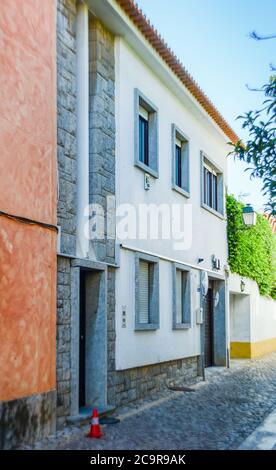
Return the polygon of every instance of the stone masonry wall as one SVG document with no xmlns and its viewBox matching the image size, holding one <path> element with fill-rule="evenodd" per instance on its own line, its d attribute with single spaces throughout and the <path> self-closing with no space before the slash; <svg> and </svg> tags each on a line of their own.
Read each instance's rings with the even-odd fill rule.
<svg viewBox="0 0 276 470">
<path fill-rule="evenodd" d="M 57 289 L 57 426 L 58 428 L 65 423 L 66 417 L 70 415 L 70 402 L 71 380 L 71 287 L 71 275 L 70 259 L 63 257 L 58 257 L 58 276 L 57 280 L 58 284 Z"/>
<path fill-rule="evenodd" d="M 57 104 L 58 174 L 59 191 L 58 204 L 58 223 L 61 227 L 61 253 L 75 255 L 76 251 L 76 200 L 77 186 L 76 107 L 76 55 L 75 32 L 76 0 L 57 0 Z M 61 427 L 70 413 L 71 367 L 70 359 L 71 337 L 71 297 L 70 258 L 58 256 L 57 296 L 57 427 Z"/>
<path fill-rule="evenodd" d="M 91 17 L 89 28 L 89 46 L 90 62 L 89 66 L 90 100 L 89 123 L 90 140 L 89 145 L 90 152 L 89 157 L 89 198 L 90 204 L 100 204 L 105 212 L 105 236 L 106 234 L 106 196 L 115 196 L 115 70 L 114 47 L 114 36 L 96 19 Z M 115 240 L 105 239 L 91 242 L 98 261 L 114 263 L 115 257 Z"/>
<path fill-rule="evenodd" d="M 61 227 L 61 254 L 76 255 L 77 152 L 76 133 L 76 45 L 75 34 L 76 0 L 58 0 L 57 5 L 57 94 L 58 116 L 57 121 L 58 143 L 58 174 L 59 178 L 58 223 Z M 89 27 L 90 49 L 90 179 L 90 203 L 99 203 L 106 211 L 106 196 L 115 194 L 115 107 L 114 92 L 115 82 L 114 59 L 114 38 L 99 21 L 91 18 Z M 57 426 L 61 427 L 70 413 L 71 377 L 71 264 L 70 258 L 58 256 L 57 312 Z M 114 240 L 104 240 L 99 242 L 93 242 L 93 246 L 97 260 L 114 263 L 115 255 Z M 107 348 L 115 362 L 115 334 L 113 330 L 109 336 L 114 342 Z M 115 301 L 115 282 L 110 287 L 108 296 Z M 113 311 L 113 323 L 115 326 L 115 311 Z"/>
<path fill-rule="evenodd" d="M 74 255 L 76 250 L 76 221 L 77 183 L 76 126 L 77 122 L 76 113 L 76 49 L 75 32 L 76 0 L 58 0 L 57 5 L 57 111 L 58 165 L 59 184 L 58 211 L 58 223 L 61 227 L 61 252 L 64 253 Z"/>
</svg>

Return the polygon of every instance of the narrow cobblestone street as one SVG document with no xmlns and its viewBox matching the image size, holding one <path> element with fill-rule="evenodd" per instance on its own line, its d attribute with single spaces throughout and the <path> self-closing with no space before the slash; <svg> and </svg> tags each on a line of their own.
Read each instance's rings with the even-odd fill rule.
<svg viewBox="0 0 276 470">
<path fill-rule="evenodd" d="M 88 426 L 66 428 L 55 436 L 36 444 L 35 449 L 89 449 L 93 450 L 110 449 L 141 449 L 172 449 L 237 449 L 243 442 L 263 421 L 266 417 L 276 406 L 276 352 L 261 359 L 251 361 L 247 360 L 233 361 L 231 369 L 213 368 L 206 371 L 206 382 L 199 382 L 195 387 L 195 392 L 191 393 L 183 392 L 167 392 L 162 396 L 156 396 L 145 402 L 131 405 L 127 408 L 117 410 L 116 414 L 121 420 L 119 424 L 102 426 L 104 433 L 104 438 L 96 440 L 86 438 L 85 434 L 88 430 Z"/>
</svg>

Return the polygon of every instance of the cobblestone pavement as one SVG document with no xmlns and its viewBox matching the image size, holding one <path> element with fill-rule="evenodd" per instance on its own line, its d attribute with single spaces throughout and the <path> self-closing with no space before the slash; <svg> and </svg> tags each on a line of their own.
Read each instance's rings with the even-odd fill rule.
<svg viewBox="0 0 276 470">
<path fill-rule="evenodd" d="M 161 449 L 235 449 L 261 424 L 264 419 L 276 406 L 276 352 L 261 359 L 233 361 L 231 369 L 217 368 L 211 368 L 206 371 L 206 382 L 197 383 L 193 393 L 185 392 L 167 392 L 163 395 L 139 404 L 132 405 L 127 408 L 116 410 L 121 419 L 120 424 L 103 426 L 104 438 L 100 440 L 87 439 L 85 435 L 89 426 L 77 428 L 66 428 L 54 437 L 46 439 L 35 446 L 36 449 L 130 449 L 134 450 Z"/>
</svg>

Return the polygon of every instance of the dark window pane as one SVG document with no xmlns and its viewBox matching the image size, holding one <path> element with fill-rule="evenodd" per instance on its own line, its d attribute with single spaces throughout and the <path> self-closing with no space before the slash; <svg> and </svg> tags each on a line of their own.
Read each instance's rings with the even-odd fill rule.
<svg viewBox="0 0 276 470">
<path fill-rule="evenodd" d="M 206 184 L 205 193 L 205 203 L 208 205 L 210 205 L 210 188 L 209 190 L 210 184 L 210 180 L 209 176 L 210 172 L 206 169 L 205 170 L 205 186 Z"/>
<path fill-rule="evenodd" d="M 215 175 L 213 175 L 213 203 L 212 207 L 216 210 L 218 210 L 218 201 L 217 184 L 217 176 Z"/>
<path fill-rule="evenodd" d="M 176 184 L 178 187 L 182 187 L 182 154 L 181 149 L 177 144 L 175 147 L 175 157 L 176 161 L 175 164 L 176 176 L 175 174 L 176 180 Z"/>
<path fill-rule="evenodd" d="M 204 168 L 204 174 L 203 178 L 204 182 L 203 180 L 204 184 L 204 203 L 207 204 L 207 170 L 208 169 Z"/>
<path fill-rule="evenodd" d="M 208 171 L 208 204 L 211 208 L 212 206 L 212 173 Z"/>
<path fill-rule="evenodd" d="M 148 121 L 146 120 L 141 116 L 139 116 L 139 160 L 143 163 L 148 166 L 149 164 L 149 153 L 148 148 L 149 150 L 149 144 L 148 139 L 149 141 L 148 128 Z"/>
<path fill-rule="evenodd" d="M 144 162 L 144 127 L 143 120 L 141 116 L 139 116 L 139 160 L 142 162 Z"/>
</svg>

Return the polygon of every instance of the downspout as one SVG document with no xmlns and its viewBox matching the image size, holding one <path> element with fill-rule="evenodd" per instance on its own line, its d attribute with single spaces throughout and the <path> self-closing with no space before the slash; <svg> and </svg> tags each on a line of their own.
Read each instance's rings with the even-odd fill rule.
<svg viewBox="0 0 276 470">
<path fill-rule="evenodd" d="M 78 2 L 77 5 L 76 30 L 76 44 L 77 66 L 77 170 L 78 174 L 77 187 L 77 242 L 76 250 L 78 258 L 87 258 L 89 255 L 89 239 L 85 235 L 85 227 L 89 220 L 88 216 L 89 198 L 89 14 L 87 4 Z"/>
</svg>

